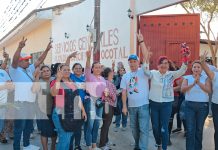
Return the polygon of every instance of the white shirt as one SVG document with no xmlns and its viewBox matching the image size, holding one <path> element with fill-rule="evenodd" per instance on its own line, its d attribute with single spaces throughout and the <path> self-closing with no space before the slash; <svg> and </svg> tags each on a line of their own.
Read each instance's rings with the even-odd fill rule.
<svg viewBox="0 0 218 150">
<path fill-rule="evenodd" d="M 214 72 L 214 78 L 212 82 L 213 93 L 212 96 L 212 101 L 213 103 L 218 104 L 218 90 L 217 92 L 218 88 L 218 72 Z"/>
<path fill-rule="evenodd" d="M 33 74 L 35 70 L 35 68 L 34 64 L 32 64 L 26 69 L 24 69 L 20 67 L 14 68 L 11 65 L 9 69 L 9 73 L 11 77 L 11 78 L 15 85 L 15 97 L 14 101 L 24 102 L 35 102 L 36 96 L 36 94 L 32 92 L 32 88 L 34 77 L 33 79 Z M 26 70 L 26 74 L 25 72 Z"/>
<path fill-rule="evenodd" d="M 181 77 L 186 72 L 187 68 L 187 67 L 184 63 L 178 71 L 168 71 L 164 74 L 162 74 L 157 70 L 149 70 L 149 64 L 145 64 L 143 65 L 145 74 L 150 78 L 151 82 L 149 95 L 149 99 L 156 102 L 169 102 L 174 101 L 174 100 L 173 81 L 177 78 Z"/>
<path fill-rule="evenodd" d="M 7 81 L 11 81 L 11 80 L 8 74 L 5 70 L 1 69 L 0 70 L 0 83 L 1 87 L 3 84 L 4 86 Z M 0 92 L 0 105 L 1 103 L 5 104 L 7 102 L 8 90 L 6 89 L 2 90 Z"/>
<path fill-rule="evenodd" d="M 186 101 L 199 102 L 208 102 L 209 100 L 209 98 L 208 93 L 204 92 L 199 86 L 200 85 L 195 84 L 194 87 L 193 87 L 188 91 L 185 93 L 185 99 Z M 192 75 L 186 75 L 188 76 L 184 76 L 184 80 L 185 78 L 188 82 L 188 85 L 190 85 L 194 83 L 195 79 Z M 205 83 L 207 79 L 207 76 L 201 75 L 200 77 L 200 81 L 202 84 L 206 84 Z"/>
<path fill-rule="evenodd" d="M 129 107 L 138 107 L 142 106 L 146 104 L 149 104 L 148 95 L 149 91 L 148 78 L 144 73 L 143 69 L 141 68 L 140 68 L 135 72 L 129 72 L 123 75 L 121 82 L 120 88 L 127 90 L 128 104 Z"/>
</svg>

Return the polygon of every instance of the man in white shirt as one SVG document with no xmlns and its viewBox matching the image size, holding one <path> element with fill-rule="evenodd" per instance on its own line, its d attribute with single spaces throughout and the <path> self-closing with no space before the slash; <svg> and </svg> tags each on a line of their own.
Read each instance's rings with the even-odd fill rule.
<svg viewBox="0 0 218 150">
<path fill-rule="evenodd" d="M 144 73 L 143 69 L 139 67 L 139 59 L 137 55 L 130 55 L 128 59 L 131 71 L 123 75 L 121 82 L 120 88 L 124 89 L 122 90 L 123 112 L 126 115 L 129 110 L 130 119 L 130 123 L 132 131 L 133 136 L 135 141 L 135 146 L 134 150 L 148 150 L 149 128 L 149 118 L 150 120 L 149 111 L 149 106 L 148 93 L 149 91 L 148 78 Z M 143 37 L 140 33 L 138 36 L 138 41 L 140 45 L 141 51 L 145 51 L 146 47 L 143 40 Z M 127 98 L 128 98 L 128 111 L 127 109 L 126 103 Z M 145 57 L 147 56 L 142 56 Z"/>
<path fill-rule="evenodd" d="M 46 49 L 38 59 L 35 63 L 30 65 L 29 60 L 32 57 L 22 53 L 21 52 L 21 51 L 25 45 L 27 39 L 23 38 L 20 42 L 18 47 L 13 57 L 12 64 L 9 69 L 9 73 L 13 82 L 14 82 L 15 86 L 15 105 L 20 108 L 18 109 L 17 109 L 15 114 L 16 114 L 14 122 L 14 142 L 13 144 L 14 150 L 20 150 L 20 143 L 22 132 L 23 134 L 23 144 L 24 150 L 37 150 L 40 148 L 39 147 L 32 145 L 30 145 L 29 139 L 33 129 L 33 124 L 34 112 L 36 95 L 31 91 L 34 79 L 33 74 L 35 70 L 36 66 L 37 67 L 43 62 L 52 46 L 51 47 L 51 42 L 48 44 Z"/>
</svg>

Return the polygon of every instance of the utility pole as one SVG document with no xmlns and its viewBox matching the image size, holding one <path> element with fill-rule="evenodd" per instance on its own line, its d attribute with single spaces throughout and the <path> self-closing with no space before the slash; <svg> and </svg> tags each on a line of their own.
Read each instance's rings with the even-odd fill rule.
<svg viewBox="0 0 218 150">
<path fill-rule="evenodd" d="M 95 53 L 94 54 L 93 59 L 94 63 L 96 61 L 100 61 L 100 40 L 99 42 L 100 38 L 100 0 L 95 0 L 94 20 L 94 27 L 96 30 L 96 42 L 94 42 L 94 49 L 96 49 Z"/>
</svg>

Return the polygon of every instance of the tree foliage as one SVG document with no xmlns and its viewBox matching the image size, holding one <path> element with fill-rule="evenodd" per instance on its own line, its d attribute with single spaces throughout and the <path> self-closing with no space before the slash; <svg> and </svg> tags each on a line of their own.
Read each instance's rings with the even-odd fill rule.
<svg viewBox="0 0 218 150">
<path fill-rule="evenodd" d="M 218 18 L 218 0 L 191 0 L 180 4 L 185 9 L 187 13 L 200 13 L 201 17 L 201 22 L 200 24 L 203 30 L 203 33 L 205 33 L 207 38 L 207 42 L 210 48 L 211 53 L 212 57 L 213 63 L 216 64 L 215 59 L 218 49 L 218 44 L 217 40 L 218 32 L 217 35 L 212 31 L 211 26 L 211 22 Z M 212 45 L 211 39 L 213 41 L 215 41 L 215 49 Z"/>
</svg>

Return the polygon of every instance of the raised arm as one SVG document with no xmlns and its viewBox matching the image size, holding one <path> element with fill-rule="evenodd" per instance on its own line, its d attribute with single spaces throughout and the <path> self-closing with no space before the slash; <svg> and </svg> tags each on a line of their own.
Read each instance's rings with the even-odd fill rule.
<svg viewBox="0 0 218 150">
<path fill-rule="evenodd" d="M 34 64 L 34 65 L 36 68 L 41 64 L 42 64 L 46 57 L 49 51 L 52 47 L 52 42 L 50 41 L 47 46 L 45 50 L 42 54 Z"/>
<path fill-rule="evenodd" d="M 12 66 L 13 68 L 17 68 L 18 66 L 18 64 L 20 56 L 21 51 L 23 48 L 24 46 L 25 48 L 25 44 L 27 40 L 27 38 L 26 40 L 23 36 L 23 38 L 19 43 L 19 45 L 17 49 L 14 54 L 12 62 Z"/>
<path fill-rule="evenodd" d="M 70 61 L 72 58 L 76 58 L 77 54 L 77 51 L 74 52 L 68 56 L 66 62 L 65 63 L 66 65 L 70 65 Z"/>
<path fill-rule="evenodd" d="M 37 67 L 34 73 L 35 78 L 32 88 L 32 92 L 35 93 L 39 92 L 40 88 L 40 85 L 39 80 L 41 71 L 40 71 L 39 67 Z"/>
<path fill-rule="evenodd" d="M 151 55 L 150 48 L 149 48 L 145 45 L 143 36 L 139 30 L 139 34 L 137 34 L 137 38 L 140 48 L 141 51 L 143 56 L 143 62 L 147 63 L 148 65 L 149 63 L 149 55 Z"/>
<path fill-rule="evenodd" d="M 205 63 L 206 55 L 207 57 L 207 52 L 204 52 L 204 54 L 200 56 L 200 60 L 202 67 L 202 68 L 205 72 L 211 81 L 212 79 L 213 81 L 215 74 L 215 73 L 209 69 L 208 65 Z"/>
<path fill-rule="evenodd" d="M 187 70 L 187 65 L 184 63 L 183 63 L 180 69 L 176 71 L 171 71 L 173 74 L 173 78 L 175 79 L 180 77 L 185 74 L 185 73 Z"/>
<path fill-rule="evenodd" d="M 56 80 L 53 86 L 52 86 L 50 91 L 52 96 L 54 96 L 58 95 L 60 87 L 60 83 L 62 79 L 63 75 L 63 74 L 59 69 L 56 76 Z"/>
</svg>

